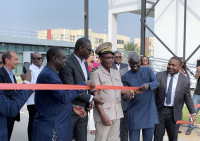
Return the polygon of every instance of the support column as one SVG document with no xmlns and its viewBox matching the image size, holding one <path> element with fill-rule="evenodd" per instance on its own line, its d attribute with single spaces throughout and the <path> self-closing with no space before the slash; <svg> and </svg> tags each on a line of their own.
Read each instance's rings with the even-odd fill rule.
<svg viewBox="0 0 200 141">
<path fill-rule="evenodd" d="M 145 55 L 145 26 L 141 21 L 141 38 L 140 51 L 140 55 Z M 145 24 L 146 22 L 146 20 L 143 21 L 143 20 L 146 15 L 146 0 L 141 0 L 141 19 Z"/>
<path fill-rule="evenodd" d="M 109 12 L 108 19 L 108 41 L 112 43 L 113 46 L 112 49 L 114 51 L 118 50 L 117 49 L 117 14 L 112 14 L 114 13 Z"/>
</svg>

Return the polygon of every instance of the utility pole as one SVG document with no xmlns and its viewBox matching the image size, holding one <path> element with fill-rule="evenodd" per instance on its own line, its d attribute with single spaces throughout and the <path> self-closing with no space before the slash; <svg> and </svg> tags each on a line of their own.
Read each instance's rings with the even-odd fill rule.
<svg viewBox="0 0 200 141">
<path fill-rule="evenodd" d="M 90 0 L 85 0 L 84 3 L 84 37 L 88 39 L 88 21 L 89 15 L 88 10 L 89 4 L 88 6 L 89 2 L 88 1 Z"/>
<path fill-rule="evenodd" d="M 145 25 L 141 22 L 141 38 L 140 51 L 140 55 L 145 55 Z M 142 22 L 146 23 L 146 18 L 145 20 L 146 12 L 146 0 L 141 0 L 141 21 L 144 21 Z"/>
</svg>

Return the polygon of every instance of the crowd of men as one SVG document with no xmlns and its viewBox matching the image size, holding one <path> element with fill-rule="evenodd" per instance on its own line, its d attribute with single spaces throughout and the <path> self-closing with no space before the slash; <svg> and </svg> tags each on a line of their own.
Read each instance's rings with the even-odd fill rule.
<svg viewBox="0 0 200 141">
<path fill-rule="evenodd" d="M 36 52 L 31 55 L 31 61 L 29 66 L 24 68 L 24 73 L 21 77 L 24 84 L 30 83 L 35 84 L 62 84 L 85 85 L 91 86 L 92 90 L 0 90 L 0 141 L 10 141 L 15 121 L 20 121 L 19 109 L 27 102 L 27 108 L 29 113 L 28 132 L 28 141 L 70 141 L 74 139 L 77 141 L 87 141 L 87 130 L 88 120 L 94 120 L 95 126 L 95 141 L 117 141 L 120 135 L 121 141 L 140 141 L 140 130 L 142 130 L 143 141 L 162 141 L 166 130 L 168 135 L 169 141 L 177 141 L 180 124 L 176 124 L 177 121 L 182 119 L 182 110 L 185 103 L 189 111 L 191 119 L 195 122 L 199 108 L 194 108 L 195 105 L 200 103 L 200 84 L 199 80 L 200 74 L 200 68 L 197 66 L 197 72 L 194 78 L 198 79 L 195 93 L 192 100 L 190 92 L 190 78 L 184 64 L 184 60 L 178 57 L 171 57 L 167 66 L 167 71 L 159 72 L 155 72 L 149 65 L 148 57 L 144 56 L 141 59 L 136 52 L 131 52 L 128 56 L 127 60 L 128 64 L 122 64 L 122 53 L 112 51 L 112 43 L 109 42 L 103 43 L 96 48 L 95 52 L 98 57 L 98 64 L 94 65 L 95 60 L 93 55 L 93 61 L 90 57 L 94 54 L 90 40 L 85 38 L 81 38 L 76 41 L 74 52 L 67 57 L 64 50 L 58 47 L 53 47 L 48 50 L 46 54 L 47 62 L 46 66 L 42 66 L 43 60 L 42 55 Z M 12 70 L 16 68 L 19 63 L 17 53 L 8 51 L 0 55 L 0 83 L 17 83 Z M 95 89 L 95 85 L 105 85 L 120 86 L 139 87 L 135 90 Z M 188 136 L 194 127 L 190 125 L 186 133 Z M 93 113 L 92 119 L 88 118 L 89 112 Z"/>
</svg>

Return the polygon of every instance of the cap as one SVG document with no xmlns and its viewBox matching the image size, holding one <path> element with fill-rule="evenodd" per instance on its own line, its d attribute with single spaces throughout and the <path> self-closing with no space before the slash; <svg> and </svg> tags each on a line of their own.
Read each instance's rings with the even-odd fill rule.
<svg viewBox="0 0 200 141">
<path fill-rule="evenodd" d="M 112 43 L 110 42 L 106 42 L 101 44 L 96 48 L 95 53 L 100 56 L 103 54 L 112 53 L 114 55 L 113 51 L 112 50 Z"/>
</svg>

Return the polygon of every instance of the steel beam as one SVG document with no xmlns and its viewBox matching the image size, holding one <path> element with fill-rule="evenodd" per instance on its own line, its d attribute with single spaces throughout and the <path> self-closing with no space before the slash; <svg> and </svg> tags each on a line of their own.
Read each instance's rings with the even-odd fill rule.
<svg viewBox="0 0 200 141">
<path fill-rule="evenodd" d="M 89 5 L 88 4 L 88 0 L 85 0 L 84 3 L 84 37 L 88 39 L 88 20 L 89 16 L 88 9 Z"/>
<path fill-rule="evenodd" d="M 200 47 L 200 44 L 192 53 L 186 60 L 186 62 L 195 54 Z"/>
<path fill-rule="evenodd" d="M 145 55 L 145 27 L 141 22 L 141 38 L 140 51 L 140 55 Z M 144 22 L 146 22 L 146 18 L 145 20 L 144 18 L 146 14 L 146 0 L 141 0 L 141 20 Z"/>
<path fill-rule="evenodd" d="M 187 18 L 187 0 L 185 0 L 184 7 L 184 33 L 183 37 L 184 35 L 183 40 L 183 57 L 185 61 L 185 56 L 186 42 L 186 24 L 187 20 L 186 22 Z"/>
</svg>

